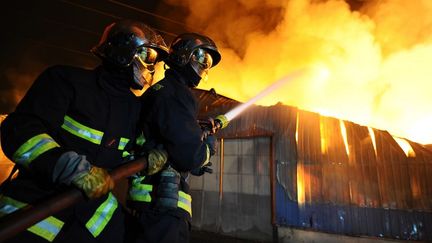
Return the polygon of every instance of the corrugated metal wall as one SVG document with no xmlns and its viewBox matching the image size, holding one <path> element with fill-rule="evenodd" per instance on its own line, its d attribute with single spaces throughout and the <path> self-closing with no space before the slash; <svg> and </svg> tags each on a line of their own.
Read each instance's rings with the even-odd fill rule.
<svg viewBox="0 0 432 243">
<path fill-rule="evenodd" d="M 408 157 L 392 136 L 385 131 L 373 130 L 353 123 L 340 121 L 333 118 L 323 117 L 316 114 L 303 111 L 299 111 L 298 115 L 297 148 L 298 157 L 297 162 L 297 198 L 280 197 L 278 201 L 278 209 L 286 209 L 278 212 L 278 222 L 282 224 L 298 226 L 336 233 L 358 235 L 364 235 L 402 239 L 409 239 L 432 240 L 432 178 L 429 176 L 432 168 L 432 152 L 418 144 L 410 142 L 415 156 L 411 153 Z M 278 186 L 285 183 L 279 180 Z M 346 133 L 346 141 L 342 135 Z"/>
<path fill-rule="evenodd" d="M 290 226 L 341 234 L 373 236 L 400 239 L 423 240 L 432 240 L 432 151 L 421 145 L 405 140 L 411 147 L 412 151 L 406 154 L 391 135 L 385 131 L 376 130 L 349 122 L 327 117 L 278 104 L 270 107 L 252 107 L 233 121 L 228 128 L 220 132 L 219 137 L 232 138 L 241 137 L 270 136 L 273 150 L 270 166 L 274 172 L 272 185 L 273 223 L 280 226 Z M 224 97 L 216 97 L 207 92 L 196 92 L 201 102 L 201 116 L 211 116 L 224 113 L 239 103 Z"/>
</svg>

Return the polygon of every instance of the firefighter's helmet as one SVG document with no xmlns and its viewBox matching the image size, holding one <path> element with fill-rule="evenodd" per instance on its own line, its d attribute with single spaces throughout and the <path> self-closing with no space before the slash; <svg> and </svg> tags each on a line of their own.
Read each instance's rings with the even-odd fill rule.
<svg viewBox="0 0 432 243">
<path fill-rule="evenodd" d="M 209 53 L 212 59 L 212 63 L 211 67 L 217 65 L 221 59 L 221 56 L 214 41 L 208 37 L 195 33 L 185 33 L 176 37 L 173 41 L 170 47 L 169 51 L 169 55 L 167 59 L 167 62 L 181 67 L 184 66 L 190 62 L 193 56 L 194 52 L 199 52 L 198 55 L 204 51 Z"/>
<path fill-rule="evenodd" d="M 162 60 L 168 55 L 168 49 L 162 37 L 149 27 L 141 22 L 130 20 L 121 20 L 106 27 L 98 44 L 91 51 L 103 60 L 113 64 L 118 67 L 128 67 L 132 62 L 134 57 L 138 55 L 143 62 L 152 63 Z"/>
<path fill-rule="evenodd" d="M 106 27 L 99 43 L 91 50 L 94 54 L 102 59 L 106 65 L 119 69 L 131 75 L 131 87 L 135 89 L 141 89 L 147 85 L 152 85 L 156 63 L 166 58 L 168 54 L 168 49 L 162 37 L 149 27 L 141 22 L 130 20 L 121 20 Z"/>
<path fill-rule="evenodd" d="M 195 87 L 203 80 L 207 79 L 209 69 L 217 65 L 221 61 L 221 56 L 214 41 L 208 37 L 195 33 L 185 33 L 176 37 L 172 43 L 169 50 L 169 54 L 165 62 L 172 68 L 177 69 L 187 77 L 187 85 L 190 87 Z"/>
</svg>

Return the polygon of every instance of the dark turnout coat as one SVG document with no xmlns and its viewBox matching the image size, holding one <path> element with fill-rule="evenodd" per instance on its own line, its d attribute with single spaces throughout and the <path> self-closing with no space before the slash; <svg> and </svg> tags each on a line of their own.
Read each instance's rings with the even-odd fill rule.
<svg viewBox="0 0 432 243">
<path fill-rule="evenodd" d="M 4 186 L 0 207 L 0 215 L 10 213 L 5 209 L 7 205 L 20 209 L 22 205 L 40 202 L 50 195 L 63 190 L 65 186 L 53 181 L 53 171 L 60 156 L 65 152 L 72 151 L 85 156 L 91 164 L 110 170 L 121 164 L 135 138 L 137 121 L 140 107 L 139 100 L 129 89 L 125 81 L 110 73 L 101 66 L 93 70 L 89 70 L 67 66 L 55 66 L 47 69 L 38 77 L 17 107 L 4 121 L 1 126 L 1 141 L 4 152 L 19 167 L 19 176 Z M 122 209 L 112 193 L 102 198 L 81 203 L 70 209 L 64 210 L 57 215 L 53 215 L 54 220 L 46 220 L 45 228 L 37 227 L 18 236 L 20 240 L 38 239 L 62 242 L 84 242 L 96 240 L 100 242 L 121 242 L 123 235 Z"/>
</svg>

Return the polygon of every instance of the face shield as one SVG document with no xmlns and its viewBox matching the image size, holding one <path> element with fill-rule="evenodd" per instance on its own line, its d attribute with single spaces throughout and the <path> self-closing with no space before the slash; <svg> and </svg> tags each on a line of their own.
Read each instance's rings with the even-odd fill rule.
<svg viewBox="0 0 432 243">
<path fill-rule="evenodd" d="M 134 81 L 137 86 L 140 89 L 144 88 L 146 85 L 151 86 L 153 82 L 153 78 L 155 71 L 155 65 L 158 60 L 158 53 L 155 49 L 148 47 L 143 46 L 139 47 L 136 53 L 133 58 L 132 63 L 134 77 Z"/>
<path fill-rule="evenodd" d="M 201 76 L 201 80 L 206 80 L 208 77 L 208 72 L 211 67 L 212 67 L 213 61 L 212 57 L 206 50 L 201 48 L 197 48 L 193 53 L 190 60 L 190 64 L 193 69 L 200 78 Z"/>
</svg>

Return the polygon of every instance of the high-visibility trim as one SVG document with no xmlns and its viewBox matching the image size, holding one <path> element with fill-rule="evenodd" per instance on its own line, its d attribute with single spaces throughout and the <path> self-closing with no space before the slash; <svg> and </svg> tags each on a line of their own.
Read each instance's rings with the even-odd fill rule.
<svg viewBox="0 0 432 243">
<path fill-rule="evenodd" d="M 210 149 L 208 144 L 206 144 L 206 158 L 202 165 L 203 166 L 209 163 L 211 155 L 210 154 Z"/>
<path fill-rule="evenodd" d="M 81 124 L 70 117 L 69 116 L 65 116 L 63 125 L 61 127 L 72 134 L 79 137 L 96 144 L 101 144 L 102 138 L 104 134 L 104 133 L 95 129 L 93 129 L 82 124 Z"/>
<path fill-rule="evenodd" d="M 26 166 L 40 155 L 45 152 L 56 147 L 61 147 L 52 137 L 45 133 L 34 136 L 25 142 L 25 143 L 20 146 L 13 156 L 13 160 L 14 162 L 23 166 Z"/>
<path fill-rule="evenodd" d="M 190 195 L 182 191 L 180 191 L 178 192 L 179 196 L 177 207 L 178 205 L 178 207 L 183 209 L 188 212 L 191 217 L 192 217 L 192 199 Z"/>
<path fill-rule="evenodd" d="M 152 198 L 150 193 L 152 192 L 153 186 L 148 184 L 142 184 L 140 185 L 134 185 L 133 184 L 132 189 L 129 190 L 129 195 L 130 199 L 134 201 L 145 202 L 151 202 Z"/>
<path fill-rule="evenodd" d="M 130 139 L 121 137 L 119 143 L 118 149 L 120 150 L 124 150 L 124 149 L 129 141 L 129 140 Z"/>
<path fill-rule="evenodd" d="M 54 217 L 51 216 L 43 220 L 29 228 L 27 230 L 43 238 L 44 238 L 50 242 L 52 242 L 60 231 L 64 224 L 62 221 Z"/>
<path fill-rule="evenodd" d="M 129 191 L 129 198 L 134 201 L 145 202 L 151 202 L 152 198 L 150 193 L 152 192 L 153 188 L 154 187 L 150 184 L 141 184 L 141 183 L 145 178 L 145 176 L 140 176 L 142 177 L 137 177 L 132 180 L 132 185 L 130 190 Z"/>
<path fill-rule="evenodd" d="M 144 136 L 142 132 L 139 137 L 136 138 L 136 143 L 138 146 L 142 146 L 146 141 L 145 137 Z"/>
<path fill-rule="evenodd" d="M 62 221 L 52 216 L 50 216 L 45 219 L 26 229 L 29 231 L 45 239 L 50 242 L 52 242 L 58 234 L 62 228 L 64 224 Z M 3 215 L 9 214 L 17 210 L 26 206 L 27 204 L 16 200 L 9 197 L 3 196 L 0 200 L 0 217 L 5 216 Z"/>
<path fill-rule="evenodd" d="M 86 224 L 86 227 L 93 236 L 96 237 L 101 233 L 112 217 L 112 216 L 114 212 L 118 206 L 118 203 L 116 199 L 112 193 L 109 193 L 107 199 L 99 206 L 94 214 Z"/>
<path fill-rule="evenodd" d="M 123 158 L 128 156 L 131 154 L 127 151 L 123 151 L 122 156 Z"/>
</svg>

